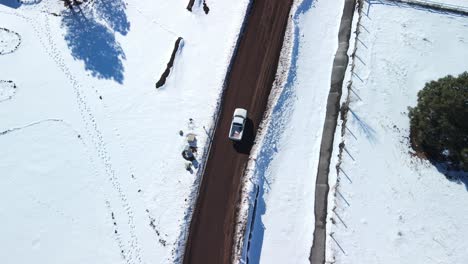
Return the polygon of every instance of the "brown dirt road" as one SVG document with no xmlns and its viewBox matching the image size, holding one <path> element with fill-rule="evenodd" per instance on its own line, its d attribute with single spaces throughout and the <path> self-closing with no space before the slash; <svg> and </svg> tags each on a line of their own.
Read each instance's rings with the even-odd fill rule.
<svg viewBox="0 0 468 264">
<path fill-rule="evenodd" d="M 292 0 L 254 0 L 251 5 L 250 13 L 229 73 L 227 77 L 227 86 L 223 96 L 223 101 L 220 114 L 200 189 L 196 207 L 192 219 L 184 257 L 184 264 L 214 264 L 231 263 L 236 209 L 240 193 L 240 181 L 260 122 L 266 107 L 267 101 L 276 72 Z M 235 144 L 227 138 L 233 112 L 238 106 L 248 110 L 248 119 L 243 140 L 240 144 Z"/>
</svg>

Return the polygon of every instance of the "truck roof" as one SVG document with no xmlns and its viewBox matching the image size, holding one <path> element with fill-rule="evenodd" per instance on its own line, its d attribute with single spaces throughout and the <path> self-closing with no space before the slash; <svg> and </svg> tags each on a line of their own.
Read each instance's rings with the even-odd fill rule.
<svg viewBox="0 0 468 264">
<path fill-rule="evenodd" d="M 244 121 L 244 118 L 237 116 L 236 115 L 233 119 L 233 123 L 236 124 L 238 124 L 242 125 Z"/>
</svg>

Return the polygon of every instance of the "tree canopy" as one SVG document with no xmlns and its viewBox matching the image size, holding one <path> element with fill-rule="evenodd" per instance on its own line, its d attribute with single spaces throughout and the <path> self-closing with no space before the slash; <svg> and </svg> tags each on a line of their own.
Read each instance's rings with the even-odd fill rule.
<svg viewBox="0 0 468 264">
<path fill-rule="evenodd" d="M 410 121 L 410 133 L 412 146 L 416 152 L 423 154 L 430 160 L 437 163 L 445 163 L 451 169 L 468 171 L 468 72 L 465 72 L 456 77 L 449 75 L 436 81 L 432 81 L 425 84 L 425 86 L 418 94 L 417 106 L 410 109 L 409 113 Z"/>
</svg>

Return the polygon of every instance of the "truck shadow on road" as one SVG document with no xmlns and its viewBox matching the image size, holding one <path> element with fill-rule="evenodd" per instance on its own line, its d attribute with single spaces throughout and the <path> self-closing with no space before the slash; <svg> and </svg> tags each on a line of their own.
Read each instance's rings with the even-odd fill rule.
<svg viewBox="0 0 468 264">
<path fill-rule="evenodd" d="M 254 143 L 255 136 L 253 123 L 251 119 L 247 118 L 246 121 L 244 130 L 242 138 L 242 140 L 238 142 L 233 142 L 233 146 L 236 151 L 237 152 L 243 154 L 250 154 L 250 152 Z"/>
</svg>

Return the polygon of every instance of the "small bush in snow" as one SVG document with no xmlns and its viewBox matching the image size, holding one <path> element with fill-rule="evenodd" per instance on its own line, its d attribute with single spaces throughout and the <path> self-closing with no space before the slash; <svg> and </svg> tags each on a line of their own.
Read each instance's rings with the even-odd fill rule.
<svg viewBox="0 0 468 264">
<path fill-rule="evenodd" d="M 410 121 L 410 133 L 412 146 L 416 152 L 425 156 L 430 160 L 437 163 L 444 163 L 451 169 L 461 169 L 468 172 L 468 72 L 465 72 L 456 77 L 449 75 L 436 81 L 427 82 L 424 88 L 418 94 L 418 102 L 416 107 L 410 109 L 409 113 Z"/>
</svg>

